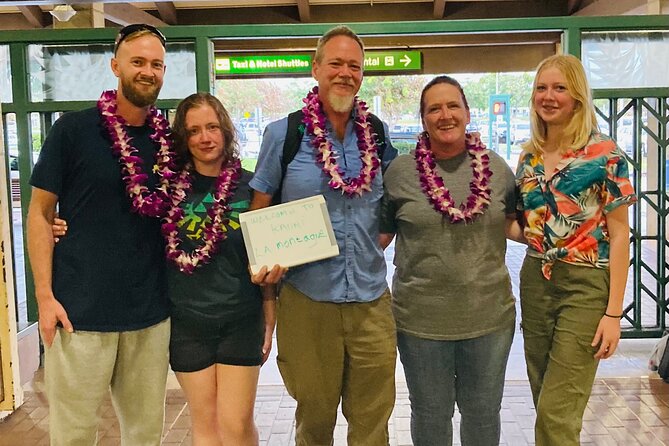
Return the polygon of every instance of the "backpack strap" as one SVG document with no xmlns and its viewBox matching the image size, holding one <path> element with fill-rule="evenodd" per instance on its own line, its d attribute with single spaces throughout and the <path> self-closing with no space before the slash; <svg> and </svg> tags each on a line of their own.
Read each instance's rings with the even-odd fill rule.
<svg viewBox="0 0 669 446">
<path fill-rule="evenodd" d="M 289 164 L 295 157 L 300 147 L 305 130 L 305 125 L 302 121 L 303 117 L 303 113 L 301 109 L 288 114 L 288 122 L 282 154 L 281 165 L 281 180 L 275 193 L 272 200 L 272 204 L 281 204 L 281 192 L 284 178 Z M 371 113 L 367 115 L 376 136 L 378 159 L 382 160 L 386 148 L 385 135 L 385 130 L 382 121 L 375 115 Z"/>
<path fill-rule="evenodd" d="M 288 114 L 288 123 L 285 140 L 283 148 L 283 155 L 281 164 L 282 170 L 282 180 L 285 175 L 288 165 L 292 161 L 299 150 L 302 138 L 305 131 L 305 125 L 302 121 L 303 117 L 303 113 L 301 109 Z"/>
<path fill-rule="evenodd" d="M 386 142 L 385 131 L 383 123 L 375 114 L 369 113 L 368 118 L 376 135 L 377 149 L 378 156 L 382 166 L 384 166 L 382 162 L 386 147 Z"/>
<path fill-rule="evenodd" d="M 277 189 L 272 200 L 272 204 L 281 204 L 281 194 L 283 182 L 288 166 L 298 152 L 305 130 L 305 126 L 302 121 L 303 117 L 303 113 L 301 109 L 288 114 L 288 123 L 282 152 L 281 167 L 281 178 Z"/>
</svg>

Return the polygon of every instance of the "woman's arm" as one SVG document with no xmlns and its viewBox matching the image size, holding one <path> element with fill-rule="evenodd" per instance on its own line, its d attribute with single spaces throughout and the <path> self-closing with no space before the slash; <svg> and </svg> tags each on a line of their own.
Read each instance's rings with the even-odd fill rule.
<svg viewBox="0 0 669 446">
<path fill-rule="evenodd" d="M 379 244 L 384 251 L 387 247 L 392 241 L 395 235 L 394 233 L 380 233 L 379 236 Z"/>
<path fill-rule="evenodd" d="M 507 239 L 515 241 L 519 243 L 527 244 L 527 240 L 525 238 L 523 233 L 523 229 L 517 220 L 515 214 L 513 215 L 507 215 L 505 223 L 505 234 Z"/>
<path fill-rule="evenodd" d="M 262 345 L 263 364 L 267 361 L 272 347 L 272 339 L 276 323 L 276 287 L 272 285 L 270 290 L 266 290 L 267 287 L 263 287 L 263 301 L 262 303 L 265 326 L 263 346 Z"/>
<path fill-rule="evenodd" d="M 622 205 L 605 215 L 608 229 L 610 242 L 609 263 L 610 287 L 606 315 L 602 317 L 592 343 L 593 347 L 599 345 L 599 349 L 594 356 L 599 359 L 606 359 L 613 355 L 620 339 L 620 318 L 622 311 L 629 266 L 629 233 L 628 206 Z"/>
</svg>

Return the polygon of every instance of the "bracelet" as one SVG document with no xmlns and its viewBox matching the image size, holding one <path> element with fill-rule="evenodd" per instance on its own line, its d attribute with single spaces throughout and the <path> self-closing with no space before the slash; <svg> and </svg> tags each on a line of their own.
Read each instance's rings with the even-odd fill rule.
<svg viewBox="0 0 669 446">
<path fill-rule="evenodd" d="M 615 315 L 611 315 L 607 313 L 604 313 L 604 316 L 611 318 L 620 319 L 622 319 L 624 315 L 625 314 Z"/>
</svg>

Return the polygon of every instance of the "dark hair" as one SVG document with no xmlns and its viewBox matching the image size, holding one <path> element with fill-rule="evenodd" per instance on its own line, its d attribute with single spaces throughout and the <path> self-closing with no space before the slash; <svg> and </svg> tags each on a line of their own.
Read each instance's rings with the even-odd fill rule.
<svg viewBox="0 0 669 446">
<path fill-rule="evenodd" d="M 425 98 L 426 92 L 431 88 L 436 85 L 441 84 L 448 84 L 453 86 L 457 88 L 460 93 L 466 109 L 469 110 L 468 103 L 464 92 L 459 82 L 453 78 L 449 76 L 445 75 L 441 75 L 434 78 L 426 84 L 421 93 L 420 102 L 420 111 L 419 109 L 421 120 L 422 120 L 424 116 Z"/>
<path fill-rule="evenodd" d="M 164 49 L 166 45 L 166 39 L 162 32 L 153 26 L 146 24 L 131 24 L 122 28 L 116 36 L 114 47 L 114 54 L 115 56 L 121 43 L 127 40 L 131 40 L 142 35 L 146 35 L 148 34 L 153 35 L 159 39 Z"/>
<path fill-rule="evenodd" d="M 204 106 L 209 106 L 216 112 L 223 136 L 225 145 L 224 150 L 225 157 L 224 162 L 239 156 L 238 151 L 238 141 L 236 131 L 233 123 L 227 111 L 219 99 L 209 93 L 199 92 L 191 95 L 181 101 L 177 107 L 174 120 L 172 127 L 173 135 L 173 147 L 176 154 L 176 167 L 180 170 L 187 168 L 192 168 L 192 156 L 188 147 L 188 131 L 186 127 L 186 114 L 192 109 Z"/>
<path fill-rule="evenodd" d="M 345 36 L 350 38 L 356 41 L 360 47 L 364 56 L 364 44 L 360 38 L 352 29 L 345 25 L 339 25 L 327 31 L 318 41 L 317 46 L 315 51 L 314 60 L 320 63 L 323 57 L 323 48 L 328 41 L 333 38 L 339 36 Z"/>
</svg>

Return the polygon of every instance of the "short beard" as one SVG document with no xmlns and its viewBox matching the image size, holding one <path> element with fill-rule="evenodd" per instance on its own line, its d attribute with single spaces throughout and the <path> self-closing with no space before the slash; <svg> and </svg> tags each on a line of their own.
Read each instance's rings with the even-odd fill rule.
<svg viewBox="0 0 669 446">
<path fill-rule="evenodd" d="M 143 108 L 155 104 L 155 103 L 160 92 L 160 86 L 154 85 L 154 89 L 144 94 L 134 87 L 132 80 L 128 81 L 124 79 L 121 83 L 122 92 L 124 97 L 131 103 L 137 107 Z"/>
<path fill-rule="evenodd" d="M 346 96 L 342 96 L 331 93 L 328 96 L 330 105 L 335 112 L 340 113 L 344 113 L 349 112 L 353 109 L 353 105 L 355 96 L 354 95 Z"/>
</svg>

